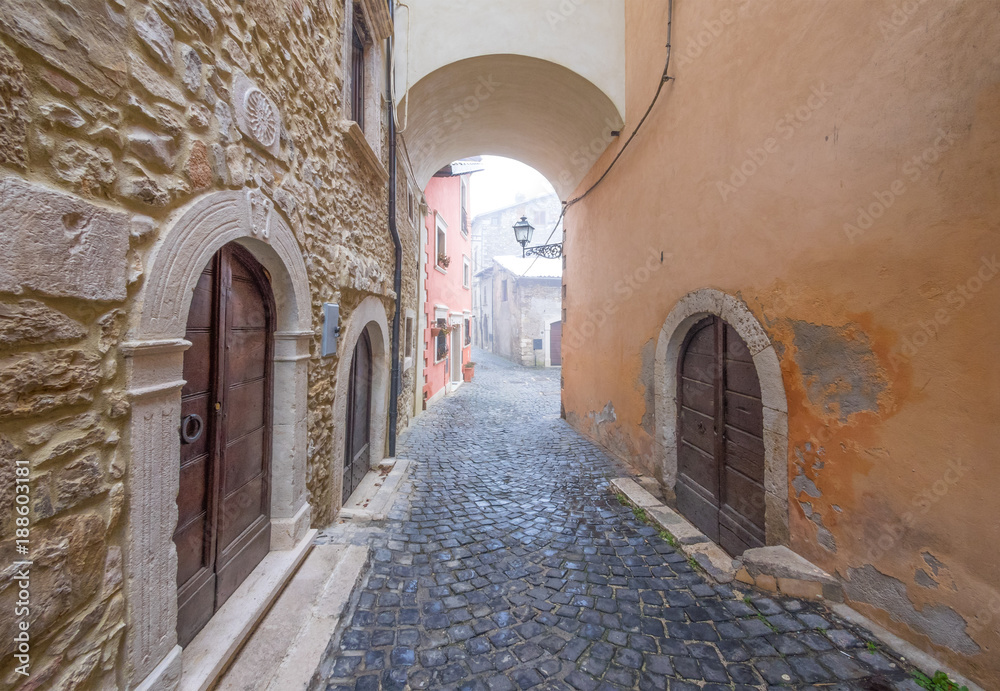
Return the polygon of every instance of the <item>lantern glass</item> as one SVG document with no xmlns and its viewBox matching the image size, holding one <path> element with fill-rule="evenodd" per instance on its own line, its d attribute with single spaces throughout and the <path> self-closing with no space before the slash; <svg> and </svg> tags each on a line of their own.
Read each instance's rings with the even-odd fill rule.
<svg viewBox="0 0 1000 691">
<path fill-rule="evenodd" d="M 530 242 L 535 228 L 527 221 L 526 216 L 522 216 L 520 220 L 513 227 L 515 234 L 516 241 L 523 246 Z"/>
</svg>

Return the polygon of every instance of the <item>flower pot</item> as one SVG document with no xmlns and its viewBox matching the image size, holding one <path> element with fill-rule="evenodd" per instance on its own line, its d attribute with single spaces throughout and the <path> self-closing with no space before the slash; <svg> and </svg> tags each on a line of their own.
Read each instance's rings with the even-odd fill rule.
<svg viewBox="0 0 1000 691">
<path fill-rule="evenodd" d="M 464 367 L 463 372 L 464 382 L 471 382 L 473 378 L 474 371 L 474 367 Z"/>
</svg>

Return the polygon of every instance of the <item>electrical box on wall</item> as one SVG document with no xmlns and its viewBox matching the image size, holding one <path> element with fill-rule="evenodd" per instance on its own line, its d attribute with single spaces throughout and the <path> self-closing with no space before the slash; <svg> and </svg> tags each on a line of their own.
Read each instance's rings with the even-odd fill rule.
<svg viewBox="0 0 1000 691">
<path fill-rule="evenodd" d="M 324 303 L 323 308 L 323 313 L 324 317 L 322 330 L 321 357 L 330 357 L 336 354 L 337 340 L 340 334 L 339 317 L 339 305 L 331 303 Z"/>
</svg>

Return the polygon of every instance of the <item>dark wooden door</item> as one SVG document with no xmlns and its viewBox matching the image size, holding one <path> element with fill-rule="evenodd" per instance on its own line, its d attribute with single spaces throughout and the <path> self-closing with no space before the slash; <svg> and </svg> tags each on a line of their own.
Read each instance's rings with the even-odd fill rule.
<svg viewBox="0 0 1000 691">
<path fill-rule="evenodd" d="M 553 366 L 561 365 L 561 348 L 562 326 L 561 321 L 555 321 L 550 326 L 550 361 Z"/>
<path fill-rule="evenodd" d="M 342 500 L 345 504 L 370 468 L 370 433 L 372 390 L 372 351 L 371 342 L 367 332 L 363 331 L 358 341 L 353 354 L 349 381 L 346 428 L 345 459 Z"/>
<path fill-rule="evenodd" d="M 755 367 L 746 345 L 733 328 L 717 317 L 710 317 L 696 324 L 684 341 L 678 367 L 678 478 L 676 492 L 678 509 L 709 537 L 735 556 L 750 548 L 764 545 L 764 453 L 761 393 Z"/>
<path fill-rule="evenodd" d="M 174 538 L 178 553 L 178 636 L 181 646 L 190 641 L 268 552 L 270 540 L 269 499 L 270 495 L 271 385 L 274 304 L 264 271 L 248 252 L 236 245 L 224 247 L 211 261 L 197 284 L 190 309 L 186 337 L 193 344 L 185 354 L 182 398 L 180 487 L 178 497 L 179 518 Z"/>
</svg>

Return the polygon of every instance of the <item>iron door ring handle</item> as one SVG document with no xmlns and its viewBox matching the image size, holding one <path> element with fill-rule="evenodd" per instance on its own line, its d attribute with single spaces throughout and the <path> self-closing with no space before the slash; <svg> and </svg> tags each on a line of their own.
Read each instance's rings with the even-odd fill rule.
<svg viewBox="0 0 1000 691">
<path fill-rule="evenodd" d="M 204 429 L 204 421 L 198 414 L 191 414 L 182 418 L 181 429 L 181 436 L 183 443 L 188 444 L 194 443 L 202 436 Z"/>
</svg>

